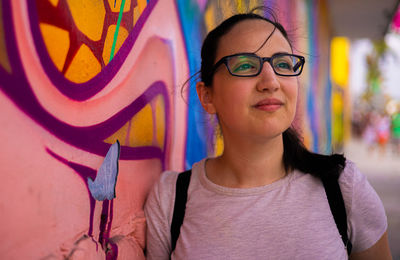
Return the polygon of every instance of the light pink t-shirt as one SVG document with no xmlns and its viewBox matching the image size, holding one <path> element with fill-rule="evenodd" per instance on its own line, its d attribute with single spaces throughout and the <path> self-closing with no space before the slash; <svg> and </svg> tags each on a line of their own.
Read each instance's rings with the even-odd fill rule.
<svg viewBox="0 0 400 260">
<path fill-rule="evenodd" d="M 254 188 L 228 188 L 214 184 L 205 175 L 205 159 L 193 165 L 191 181 L 189 186 L 186 213 L 177 244 L 171 259 L 302 259 L 313 260 L 330 259 L 334 260 L 347 259 L 347 253 L 333 218 L 322 182 L 317 178 L 295 170 L 284 178 L 268 185 Z M 387 229 L 387 220 L 382 203 L 374 190 L 352 162 L 348 161 L 346 167 L 339 180 L 347 212 L 349 237 L 353 245 L 353 253 L 366 250 L 376 243 Z M 169 259 L 171 247 L 170 227 L 172 218 L 175 195 L 175 188 L 178 172 L 164 172 L 159 181 L 152 190 L 145 205 L 145 212 L 147 220 L 147 259 Z"/>
</svg>

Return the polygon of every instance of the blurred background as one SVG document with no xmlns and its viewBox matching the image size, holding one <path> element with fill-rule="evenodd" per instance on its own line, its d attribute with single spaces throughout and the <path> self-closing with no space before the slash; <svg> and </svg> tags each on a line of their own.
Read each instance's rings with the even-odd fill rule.
<svg viewBox="0 0 400 260">
<path fill-rule="evenodd" d="M 343 151 L 349 159 L 355 161 L 382 199 L 388 216 L 389 230 L 389 238 L 393 259 L 400 259 L 400 139 L 400 35 L 400 11 L 398 1 L 329 1 L 334 32 L 334 36 L 331 41 L 331 75 L 333 84 L 332 101 L 332 115 L 333 151 Z"/>
<path fill-rule="evenodd" d="M 400 8 L 397 0 L 91 0 L 0 0 L 0 136 L 2 143 L 0 150 L 0 230 L 1 236 L 0 259 L 119 259 L 144 259 L 144 225 L 143 205 L 150 188 L 164 170 L 183 170 L 205 157 L 218 155 L 223 150 L 223 141 L 216 134 L 217 123 L 202 111 L 194 86 L 196 72 L 200 69 L 200 50 L 204 36 L 224 19 L 234 14 L 248 11 L 255 7 L 264 6 L 272 8 L 294 42 L 294 52 L 306 57 L 305 67 L 300 79 L 300 94 L 298 110 L 294 124 L 301 133 L 308 148 L 319 153 L 342 153 L 357 164 L 381 197 L 388 216 L 390 246 L 394 260 L 400 260 Z M 118 175 L 106 184 L 114 189 L 114 200 L 95 201 L 88 186 L 88 178 L 95 178 L 109 147 L 118 140 L 121 146 Z"/>
</svg>

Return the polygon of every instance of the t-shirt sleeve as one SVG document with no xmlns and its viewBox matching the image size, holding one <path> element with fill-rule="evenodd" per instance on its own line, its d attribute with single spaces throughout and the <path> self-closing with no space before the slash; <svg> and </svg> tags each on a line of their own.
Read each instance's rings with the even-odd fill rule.
<svg viewBox="0 0 400 260">
<path fill-rule="evenodd" d="M 364 175 L 360 172 L 353 162 L 347 161 L 345 169 L 339 181 L 342 189 L 343 196 L 345 201 L 348 218 L 348 224 L 350 236 L 350 240 L 353 246 L 352 252 L 361 252 L 373 246 L 382 236 L 387 229 L 387 219 L 383 205 L 379 197 Z"/>
<path fill-rule="evenodd" d="M 146 238 L 146 259 L 150 260 L 155 259 L 169 259 L 171 250 L 170 239 L 170 225 L 172 218 L 172 212 L 175 194 L 175 186 L 177 175 L 175 172 L 164 172 L 157 183 L 153 187 L 149 195 L 145 204 L 144 210 L 146 218 L 147 227 Z"/>
</svg>

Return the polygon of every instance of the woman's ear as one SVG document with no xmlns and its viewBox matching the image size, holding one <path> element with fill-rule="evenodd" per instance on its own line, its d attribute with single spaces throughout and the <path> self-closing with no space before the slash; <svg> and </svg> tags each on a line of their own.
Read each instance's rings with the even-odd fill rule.
<svg viewBox="0 0 400 260">
<path fill-rule="evenodd" d="M 215 114 L 216 112 L 213 102 L 213 93 L 212 88 L 205 86 L 204 82 L 200 81 L 201 82 L 197 82 L 196 87 L 197 93 L 200 101 L 202 105 L 206 112 L 207 112 L 210 114 Z"/>
</svg>

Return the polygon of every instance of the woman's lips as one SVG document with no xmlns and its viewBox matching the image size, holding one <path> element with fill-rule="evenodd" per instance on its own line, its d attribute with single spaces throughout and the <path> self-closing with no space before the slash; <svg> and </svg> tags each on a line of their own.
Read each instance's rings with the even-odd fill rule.
<svg viewBox="0 0 400 260">
<path fill-rule="evenodd" d="M 261 101 L 254 105 L 254 107 L 260 110 L 266 111 L 269 112 L 273 112 L 277 110 L 282 107 L 284 103 L 278 99 L 273 98 L 269 98 Z"/>
</svg>

